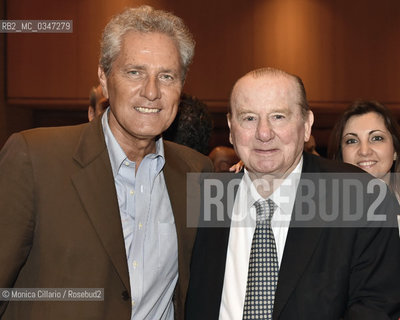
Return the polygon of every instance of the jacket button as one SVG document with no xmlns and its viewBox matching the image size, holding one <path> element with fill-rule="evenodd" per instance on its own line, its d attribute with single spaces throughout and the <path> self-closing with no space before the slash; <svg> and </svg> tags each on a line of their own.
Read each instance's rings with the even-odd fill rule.
<svg viewBox="0 0 400 320">
<path fill-rule="evenodd" d="M 128 291 L 124 290 L 126 291 L 123 291 L 121 295 L 122 295 L 122 299 L 125 301 L 129 300 L 130 299 Z"/>
</svg>

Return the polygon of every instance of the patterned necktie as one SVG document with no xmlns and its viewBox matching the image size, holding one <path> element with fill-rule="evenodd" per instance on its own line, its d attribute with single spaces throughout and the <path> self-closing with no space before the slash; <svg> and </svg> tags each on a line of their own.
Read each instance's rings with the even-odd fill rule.
<svg viewBox="0 0 400 320">
<path fill-rule="evenodd" d="M 254 319 L 272 319 L 272 315 L 274 303 L 274 298 L 278 277 L 279 267 L 274 236 L 271 226 L 271 219 L 276 207 L 275 203 L 269 199 L 267 200 L 258 200 L 255 204 L 257 216 L 255 233 L 253 237 L 250 255 L 246 293 L 243 314 L 243 320 Z"/>
</svg>

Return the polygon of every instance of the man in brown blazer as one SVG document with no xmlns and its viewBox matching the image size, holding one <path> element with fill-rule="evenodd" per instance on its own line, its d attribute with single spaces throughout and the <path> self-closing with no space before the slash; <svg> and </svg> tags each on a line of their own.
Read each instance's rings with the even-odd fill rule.
<svg viewBox="0 0 400 320">
<path fill-rule="evenodd" d="M 103 116 L 83 125 L 68 127 L 35 129 L 12 135 L 0 153 L 0 241 L 2 245 L 0 256 L 0 288 L 10 288 L 11 300 L 3 290 L 0 305 L 0 319 L 174 319 L 183 319 L 182 311 L 188 284 L 189 263 L 195 230 L 186 228 L 186 172 L 211 171 L 212 165 L 208 159 L 191 149 L 162 140 L 161 134 L 171 123 L 176 115 L 179 99 L 187 68 L 193 55 L 194 43 L 182 21 L 171 14 L 148 7 L 127 10 L 112 19 L 104 31 L 100 59 L 99 76 L 103 91 L 110 104 Z M 67 293 L 81 288 L 105 290 L 100 299 L 77 301 L 42 301 L 37 290 L 54 292 L 58 288 L 72 288 Z M 23 301 L 12 294 L 18 288 L 36 288 L 36 297 Z"/>
</svg>

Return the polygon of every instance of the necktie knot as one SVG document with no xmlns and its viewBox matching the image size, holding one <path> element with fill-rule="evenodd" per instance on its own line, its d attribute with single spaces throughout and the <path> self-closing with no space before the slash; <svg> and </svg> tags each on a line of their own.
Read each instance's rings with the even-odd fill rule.
<svg viewBox="0 0 400 320">
<path fill-rule="evenodd" d="M 270 199 L 265 200 L 261 199 L 254 203 L 254 205 L 256 209 L 257 224 L 260 223 L 270 223 L 272 218 L 273 214 L 277 207 L 275 203 Z"/>
</svg>

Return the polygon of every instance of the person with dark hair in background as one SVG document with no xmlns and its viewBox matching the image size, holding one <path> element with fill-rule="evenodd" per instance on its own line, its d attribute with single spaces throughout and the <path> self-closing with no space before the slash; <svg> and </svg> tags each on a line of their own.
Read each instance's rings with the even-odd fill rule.
<svg viewBox="0 0 400 320">
<path fill-rule="evenodd" d="M 171 125 L 163 134 L 163 138 L 187 146 L 196 150 L 203 154 L 208 154 L 210 137 L 212 128 L 212 122 L 208 110 L 207 105 L 195 97 L 194 97 L 184 93 L 181 96 L 176 118 Z"/>
<path fill-rule="evenodd" d="M 102 115 L 85 124 L 67 127 L 34 129 L 13 134 L 0 153 L 0 241 L 3 245 L 0 255 L 0 288 L 97 288 L 104 291 L 97 301 L 0 301 L 0 313 L 1 319 L 143 319 L 182 320 L 184 301 L 188 284 L 190 258 L 196 230 L 186 228 L 186 173 L 212 170 L 211 160 L 196 151 L 162 139 L 161 135 L 169 126 L 175 117 L 187 70 L 194 53 L 194 40 L 182 20 L 170 13 L 147 6 L 129 8 L 112 18 L 103 32 L 98 73 L 103 94 L 109 101 L 109 107 Z"/>
<path fill-rule="evenodd" d="M 309 319 L 349 319 L 369 320 L 398 319 L 400 315 L 400 246 L 396 226 L 396 215 L 400 208 L 394 196 L 388 190 L 387 186 L 356 167 L 330 160 L 304 152 L 304 142 L 309 139 L 314 116 L 309 108 L 303 83 L 300 78 L 277 69 L 261 68 L 250 72 L 237 81 L 232 91 L 228 123 L 230 130 L 230 140 L 245 166 L 244 173 L 233 174 L 230 181 L 216 181 L 217 197 L 212 187 L 200 200 L 202 211 L 192 257 L 190 279 L 186 307 L 187 320 L 217 320 L 277 319 L 284 320 Z M 366 190 L 371 182 L 380 187 L 367 194 Z M 346 189 L 350 182 L 358 188 Z M 373 220 L 378 215 L 382 220 Z M 211 185 L 213 180 L 204 181 Z"/>
<path fill-rule="evenodd" d="M 88 120 L 91 121 L 96 117 L 102 115 L 109 105 L 108 99 L 104 97 L 101 85 L 96 86 L 98 87 L 92 87 L 89 94 L 89 99 L 88 116 Z"/>
<path fill-rule="evenodd" d="M 317 145 L 316 146 L 316 141 L 313 135 L 311 133 L 309 140 L 304 143 L 304 151 L 319 156 L 319 154 L 316 149 Z"/>
<path fill-rule="evenodd" d="M 356 101 L 345 111 L 343 115 L 336 124 L 332 132 L 328 149 L 328 157 L 337 160 L 355 165 L 387 183 L 399 198 L 400 194 L 400 185 L 399 176 L 396 174 L 391 175 L 391 172 L 396 173 L 400 173 L 400 161 L 398 155 L 400 155 L 400 129 L 395 119 L 387 108 L 377 101 Z"/>
<path fill-rule="evenodd" d="M 356 101 L 346 110 L 341 118 L 336 124 L 332 132 L 328 150 L 328 157 L 337 160 L 352 164 L 361 168 L 375 177 L 383 180 L 395 194 L 400 202 L 400 162 L 399 158 L 400 152 L 400 129 L 398 124 L 388 109 L 382 104 L 376 101 Z M 398 216 L 400 228 L 400 216 Z"/>
</svg>

